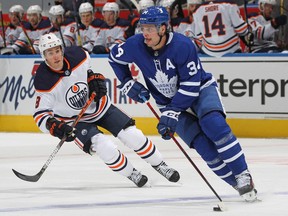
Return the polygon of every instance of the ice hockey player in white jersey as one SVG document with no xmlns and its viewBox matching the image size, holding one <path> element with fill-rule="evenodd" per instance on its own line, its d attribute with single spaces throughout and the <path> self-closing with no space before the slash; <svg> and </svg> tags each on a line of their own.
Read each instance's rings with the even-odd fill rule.
<svg viewBox="0 0 288 216">
<path fill-rule="evenodd" d="M 64 135 L 67 136 L 66 141 L 74 141 L 83 151 L 92 155 L 97 154 L 105 163 L 109 168 L 133 181 L 139 187 L 144 186 L 147 181 L 147 177 L 136 170 L 125 155 L 117 149 L 116 145 L 105 135 L 101 132 L 98 126 L 101 126 L 111 133 L 148 163 L 152 165 L 154 169 L 171 182 L 177 182 L 180 177 L 179 173 L 175 170 L 171 168 L 164 162 L 161 154 L 153 143 L 147 137 L 143 135 L 142 131 L 136 128 L 134 120 L 116 107 L 110 103 L 110 99 L 107 94 L 107 90 L 104 75 L 91 71 L 90 57 L 87 51 L 80 47 L 75 46 L 64 48 L 62 42 L 55 34 L 50 33 L 43 35 L 40 39 L 40 54 L 45 61 L 41 63 L 36 73 L 34 84 L 36 92 L 36 98 L 35 111 L 33 116 L 37 125 L 42 131 L 62 139 Z M 89 96 L 94 90 L 96 97 L 76 126 L 76 128 L 70 127 L 71 123 L 79 113 Z"/>
<path fill-rule="evenodd" d="M 148 100 L 151 93 L 158 107 L 162 113 L 157 128 L 163 139 L 170 139 L 172 134 L 176 132 L 189 147 L 195 149 L 201 156 L 211 170 L 220 178 L 236 189 L 245 200 L 250 201 L 256 200 L 257 195 L 251 175 L 238 139 L 233 134 L 225 119 L 225 111 L 222 105 L 217 87 L 217 83 L 211 73 L 208 73 L 203 69 L 194 44 L 190 39 L 181 34 L 169 32 L 169 15 L 165 8 L 159 6 L 146 9 L 140 16 L 140 26 L 143 33 L 128 38 L 126 42 L 115 46 L 111 51 L 109 57 L 109 62 L 118 78 L 121 83 L 120 87 L 124 93 L 134 100 L 143 103 Z M 139 82 L 132 79 L 131 73 L 129 67 L 129 63 L 135 63 L 142 73 L 147 87 Z"/>
<path fill-rule="evenodd" d="M 228 53 L 232 53 L 241 52 L 240 39 L 248 46 L 251 46 L 253 42 L 253 34 L 249 31 L 247 23 L 243 19 L 241 15 L 238 7 L 236 4 L 230 3 L 227 1 L 213 1 L 209 0 L 204 3 L 195 11 L 193 15 L 195 24 L 195 31 L 196 39 L 195 41 L 205 54 L 218 57 L 224 55 Z"/>
<path fill-rule="evenodd" d="M 103 6 L 102 10 L 102 13 L 104 21 L 104 23 L 100 26 L 99 33 L 96 38 L 94 44 L 93 53 L 98 54 L 103 54 L 108 53 L 110 52 L 110 48 L 112 47 L 116 44 L 126 40 L 127 37 L 126 32 L 128 29 L 129 31 L 130 23 L 128 20 L 121 18 L 119 16 L 120 11 L 119 6 L 116 2 L 108 2 Z M 127 34 L 131 36 L 132 33 Z"/>
<path fill-rule="evenodd" d="M 249 23 L 251 27 L 254 34 L 254 43 L 251 47 L 251 53 L 258 53 L 265 52 L 270 53 L 277 52 L 281 52 L 284 50 L 280 47 L 279 47 L 275 41 L 275 34 L 279 31 L 279 27 L 285 25 L 287 22 L 287 15 L 280 15 L 274 18 L 272 16 L 273 9 L 276 5 L 276 0 L 259 0 L 258 2 L 260 13 L 258 14 L 249 14 Z"/>
<path fill-rule="evenodd" d="M 51 23 L 49 19 L 44 19 L 42 15 L 42 10 L 40 6 L 38 5 L 31 5 L 27 10 L 27 16 L 28 22 L 24 23 L 23 27 L 26 31 L 27 35 L 22 31 L 19 36 L 15 43 L 11 45 L 11 49 L 7 51 L 5 54 L 11 53 L 9 54 L 34 54 L 39 53 L 38 46 L 38 44 L 40 36 L 44 34 L 49 32 L 50 28 L 52 27 Z"/>
<path fill-rule="evenodd" d="M 187 7 L 188 15 L 182 19 L 176 32 L 180 33 L 194 40 L 195 36 L 195 23 L 193 18 L 193 14 L 196 9 L 201 5 L 202 1 L 203 0 L 187 0 Z"/>
<path fill-rule="evenodd" d="M 100 27 L 103 22 L 104 21 L 98 18 L 94 18 L 94 7 L 88 2 L 82 2 L 79 8 L 79 17 L 80 15 L 81 22 L 78 27 L 75 24 L 75 31 L 65 31 L 64 33 L 65 37 L 69 38 L 71 44 L 79 46 L 81 46 L 86 49 L 89 53 L 91 53 L 97 36 L 99 32 Z"/>
<path fill-rule="evenodd" d="M 13 5 L 9 10 L 9 16 L 10 22 L 5 31 L 5 35 L 6 43 L 7 46 L 10 46 L 15 43 L 19 36 L 22 31 L 21 24 L 20 22 L 26 23 L 26 21 L 23 21 L 24 11 L 23 7 L 20 5 Z"/>
<path fill-rule="evenodd" d="M 49 11 L 49 18 L 53 26 L 49 31 L 49 33 L 54 33 L 57 37 L 61 39 L 64 46 L 64 47 L 73 45 L 71 42 L 70 38 L 65 35 L 75 34 L 76 30 L 76 23 L 72 18 L 68 18 L 64 16 L 64 8 L 60 5 L 52 5 Z"/>
</svg>

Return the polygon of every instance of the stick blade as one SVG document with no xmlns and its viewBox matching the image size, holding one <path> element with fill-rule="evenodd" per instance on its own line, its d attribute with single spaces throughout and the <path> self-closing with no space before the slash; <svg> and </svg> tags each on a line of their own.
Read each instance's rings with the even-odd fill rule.
<svg viewBox="0 0 288 216">
<path fill-rule="evenodd" d="M 41 171 L 37 174 L 33 176 L 30 176 L 22 174 L 17 171 L 13 169 L 12 170 L 17 177 L 25 181 L 32 182 L 37 182 L 40 178 L 42 174 Z"/>
</svg>

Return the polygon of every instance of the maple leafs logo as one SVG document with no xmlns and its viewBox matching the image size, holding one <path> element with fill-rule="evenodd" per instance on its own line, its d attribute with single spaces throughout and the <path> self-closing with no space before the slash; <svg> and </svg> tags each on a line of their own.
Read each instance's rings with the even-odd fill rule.
<svg viewBox="0 0 288 216">
<path fill-rule="evenodd" d="M 157 70 L 155 75 L 155 79 L 149 78 L 149 79 L 152 83 L 157 89 L 157 90 L 165 96 L 169 98 L 173 97 L 176 94 L 177 90 L 177 76 L 173 76 L 169 81 L 168 76 L 167 74 L 166 74 L 162 71 L 158 69 Z"/>
</svg>

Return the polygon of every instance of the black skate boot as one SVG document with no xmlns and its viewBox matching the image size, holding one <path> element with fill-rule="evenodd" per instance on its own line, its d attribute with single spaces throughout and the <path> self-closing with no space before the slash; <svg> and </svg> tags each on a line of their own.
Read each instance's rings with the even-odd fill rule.
<svg viewBox="0 0 288 216">
<path fill-rule="evenodd" d="M 257 200 L 257 191 L 254 187 L 254 184 L 251 176 L 248 170 L 247 170 L 236 176 L 237 186 L 235 187 L 238 191 L 240 195 L 241 196 L 248 202 L 253 202 Z"/>
<path fill-rule="evenodd" d="M 176 182 L 180 179 L 180 175 L 179 174 L 175 169 L 171 168 L 163 161 L 157 166 L 152 166 L 154 169 L 167 179 L 171 182 Z"/>
<path fill-rule="evenodd" d="M 128 176 L 128 180 L 129 179 L 133 182 L 139 187 L 142 187 L 147 183 L 148 179 L 145 175 L 142 175 L 139 171 L 134 168 L 133 169 L 133 170 L 130 176 Z"/>
</svg>

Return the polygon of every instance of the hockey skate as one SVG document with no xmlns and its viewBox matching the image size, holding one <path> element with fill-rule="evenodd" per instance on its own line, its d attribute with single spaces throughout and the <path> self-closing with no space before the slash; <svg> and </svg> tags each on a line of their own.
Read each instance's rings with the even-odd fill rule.
<svg viewBox="0 0 288 216">
<path fill-rule="evenodd" d="M 247 170 L 236 176 L 237 186 L 234 188 L 237 189 L 241 197 L 243 197 L 245 201 L 249 202 L 253 202 L 257 200 L 257 190 L 254 188 L 254 184 L 251 176 L 248 170 Z"/>
<path fill-rule="evenodd" d="M 163 161 L 157 166 L 152 166 L 154 169 L 167 179 L 171 182 L 176 182 L 180 179 L 180 175 L 179 174 L 175 169 L 171 168 Z"/>
<path fill-rule="evenodd" d="M 145 185 L 147 183 L 148 179 L 145 175 L 142 175 L 139 171 L 134 168 L 133 169 L 133 170 L 130 176 L 128 176 L 128 180 L 129 179 L 133 182 L 139 187 L 141 187 Z"/>
</svg>

